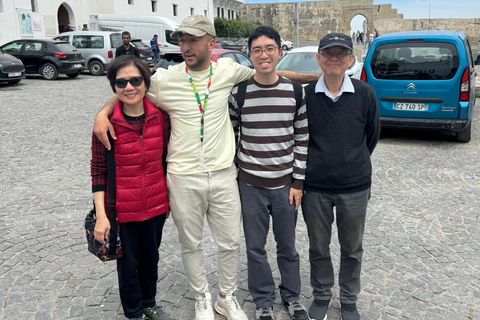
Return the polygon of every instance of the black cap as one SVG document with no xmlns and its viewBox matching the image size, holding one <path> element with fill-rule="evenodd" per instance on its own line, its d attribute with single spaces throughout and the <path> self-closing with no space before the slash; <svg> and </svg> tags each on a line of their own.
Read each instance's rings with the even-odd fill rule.
<svg viewBox="0 0 480 320">
<path fill-rule="evenodd" d="M 335 46 L 340 46 L 348 49 L 353 51 L 353 43 L 351 37 L 347 35 L 340 33 L 330 33 L 321 39 L 319 45 L 319 51 Z"/>
</svg>

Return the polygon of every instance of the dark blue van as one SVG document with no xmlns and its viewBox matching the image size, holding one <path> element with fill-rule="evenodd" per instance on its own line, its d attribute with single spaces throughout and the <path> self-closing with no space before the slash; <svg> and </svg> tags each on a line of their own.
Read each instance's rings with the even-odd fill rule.
<svg viewBox="0 0 480 320">
<path fill-rule="evenodd" d="M 471 128 L 472 112 L 475 102 L 475 77 L 474 60 L 467 34 L 459 31 L 413 31 L 388 34 L 383 35 L 373 41 L 367 53 L 361 78 L 372 86 L 376 91 L 382 128 L 393 128 L 439 130 L 455 133 L 458 141 L 467 142 L 471 140 Z"/>
</svg>

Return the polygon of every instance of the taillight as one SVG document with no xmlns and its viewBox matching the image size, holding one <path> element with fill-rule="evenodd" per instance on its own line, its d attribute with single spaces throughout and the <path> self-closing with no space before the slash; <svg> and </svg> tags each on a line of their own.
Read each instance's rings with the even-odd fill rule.
<svg viewBox="0 0 480 320">
<path fill-rule="evenodd" d="M 108 53 L 108 58 L 113 59 L 113 52 L 109 50 Z"/>
<path fill-rule="evenodd" d="M 365 82 L 367 82 L 367 78 L 365 69 L 363 66 L 361 74 L 361 78 L 360 79 Z"/>
<path fill-rule="evenodd" d="M 141 52 L 145 50 L 146 49 L 139 48 L 141 49 L 137 49 Z"/>
<path fill-rule="evenodd" d="M 469 101 L 470 93 L 470 76 L 469 67 L 467 67 L 464 72 L 461 79 L 460 94 L 460 101 Z"/>
<path fill-rule="evenodd" d="M 63 53 L 55 53 L 55 56 L 58 58 L 66 58 L 67 56 L 67 54 Z"/>
</svg>

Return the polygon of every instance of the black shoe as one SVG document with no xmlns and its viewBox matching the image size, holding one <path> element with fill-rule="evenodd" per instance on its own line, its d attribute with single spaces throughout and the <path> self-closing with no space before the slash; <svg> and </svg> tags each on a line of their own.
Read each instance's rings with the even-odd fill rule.
<svg viewBox="0 0 480 320">
<path fill-rule="evenodd" d="M 144 308 L 144 313 L 145 319 L 156 320 L 171 320 L 169 316 L 164 313 L 161 306 L 154 306 L 152 307 Z"/>
<path fill-rule="evenodd" d="M 309 309 L 309 316 L 311 320 L 326 320 L 327 318 L 327 312 L 330 304 L 330 300 L 314 300 Z"/>
<path fill-rule="evenodd" d="M 295 301 L 289 302 L 282 301 L 285 306 L 288 310 L 291 318 L 295 320 L 308 320 L 307 312 L 305 308 L 299 301 Z"/>
<path fill-rule="evenodd" d="M 344 320 L 360 320 L 360 316 L 357 310 L 356 305 L 357 304 L 341 304 L 341 319 Z"/>
</svg>

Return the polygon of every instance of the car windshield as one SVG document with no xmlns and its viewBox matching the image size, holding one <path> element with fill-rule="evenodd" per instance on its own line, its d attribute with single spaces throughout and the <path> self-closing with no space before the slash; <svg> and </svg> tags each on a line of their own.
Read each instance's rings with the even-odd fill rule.
<svg viewBox="0 0 480 320">
<path fill-rule="evenodd" d="M 452 79 L 455 75 L 459 67 L 459 57 L 455 45 L 450 43 L 423 43 L 416 43 L 388 44 L 378 46 L 373 54 L 371 62 L 371 67 L 374 77 L 378 79 L 389 80 L 445 80 Z"/>
<path fill-rule="evenodd" d="M 290 52 L 283 57 L 278 64 L 276 68 L 278 70 L 294 71 L 296 72 L 312 74 L 318 74 L 322 72 L 321 68 L 318 65 L 315 52 Z"/>
<path fill-rule="evenodd" d="M 144 41 L 138 40 L 132 40 L 132 43 L 138 48 L 148 48 L 151 47 L 143 42 Z"/>
</svg>

